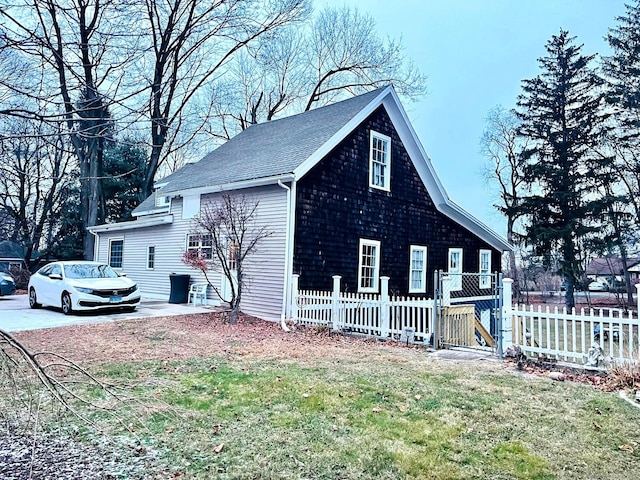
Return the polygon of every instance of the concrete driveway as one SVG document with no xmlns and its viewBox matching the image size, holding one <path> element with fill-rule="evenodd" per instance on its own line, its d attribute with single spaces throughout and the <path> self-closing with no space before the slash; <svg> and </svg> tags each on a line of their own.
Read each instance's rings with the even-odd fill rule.
<svg viewBox="0 0 640 480">
<path fill-rule="evenodd" d="M 99 323 L 118 321 L 141 318 L 181 315 L 197 313 L 207 313 L 212 311 L 214 307 L 200 306 L 193 306 L 189 304 L 170 304 L 166 302 L 155 300 L 143 300 L 134 312 L 127 313 L 116 311 L 104 311 L 75 313 L 68 316 L 63 315 L 60 309 L 45 307 L 38 309 L 30 309 L 27 295 L 0 296 L 0 328 L 9 332 L 47 328 L 52 328 L 69 325 Z"/>
</svg>

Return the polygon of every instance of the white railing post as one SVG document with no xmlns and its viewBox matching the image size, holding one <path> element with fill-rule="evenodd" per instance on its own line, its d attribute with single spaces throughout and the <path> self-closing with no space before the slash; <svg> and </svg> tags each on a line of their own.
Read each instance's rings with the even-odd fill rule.
<svg viewBox="0 0 640 480">
<path fill-rule="evenodd" d="M 299 274 L 293 274 L 291 280 L 291 304 L 290 308 L 291 312 L 291 319 L 296 323 L 299 319 L 299 310 L 298 306 L 299 290 Z"/>
<path fill-rule="evenodd" d="M 451 306 L 451 283 L 452 279 L 449 275 L 442 278 L 442 306 L 447 307 Z"/>
<path fill-rule="evenodd" d="M 339 330 L 341 326 L 340 317 L 340 299 L 341 275 L 335 275 L 332 277 L 333 281 L 332 302 L 331 318 L 333 330 Z"/>
<path fill-rule="evenodd" d="M 380 278 L 381 284 L 381 292 L 379 301 L 380 317 L 380 337 L 386 338 L 389 334 L 390 313 L 389 296 L 388 289 L 389 277 L 384 276 Z"/>
<path fill-rule="evenodd" d="M 509 346 L 513 345 L 513 308 L 512 304 L 513 294 L 512 289 L 513 279 L 509 278 L 503 278 L 503 296 L 502 319 L 502 333 L 501 337 L 502 343 L 500 351 L 504 353 Z"/>
</svg>

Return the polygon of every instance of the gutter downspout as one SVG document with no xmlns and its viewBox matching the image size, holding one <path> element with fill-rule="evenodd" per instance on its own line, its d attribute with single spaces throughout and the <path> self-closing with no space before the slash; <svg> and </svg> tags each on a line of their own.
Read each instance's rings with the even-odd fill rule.
<svg viewBox="0 0 640 480">
<path fill-rule="evenodd" d="M 88 228 L 86 230 L 94 236 L 94 245 L 93 262 L 98 261 L 98 257 L 99 253 L 98 248 L 99 250 L 99 235 L 94 232 Z"/>
<path fill-rule="evenodd" d="M 291 180 L 292 187 L 286 186 L 281 180 L 278 180 L 278 185 L 282 188 L 286 190 L 287 200 L 286 228 L 285 235 L 285 253 L 284 272 L 281 314 L 281 327 L 286 332 L 290 332 L 290 330 L 286 324 L 286 316 L 288 308 L 289 293 L 291 278 L 292 262 L 291 260 L 293 227 L 292 224 L 293 209 L 292 202 L 293 198 L 292 191 L 293 187 L 295 193 L 295 180 Z"/>
</svg>

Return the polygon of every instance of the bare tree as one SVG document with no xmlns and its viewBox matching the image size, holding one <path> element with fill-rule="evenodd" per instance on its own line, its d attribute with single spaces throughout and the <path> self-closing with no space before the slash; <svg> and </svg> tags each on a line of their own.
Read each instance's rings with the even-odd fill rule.
<svg viewBox="0 0 640 480">
<path fill-rule="evenodd" d="M 216 84 L 217 93 L 223 93 L 223 102 L 212 107 L 207 131 L 217 138 L 226 139 L 253 124 L 271 120 L 282 114 L 298 113 L 336 101 L 350 95 L 356 95 L 392 83 L 400 95 L 413 100 L 426 92 L 426 79 L 403 54 L 403 47 L 400 40 L 383 40 L 377 35 L 374 19 L 369 15 L 360 13 L 357 9 L 346 7 L 338 8 L 326 7 L 300 28 L 289 26 L 261 39 L 232 60 L 229 74 Z"/>
<path fill-rule="evenodd" d="M 231 310 L 230 323 L 236 324 L 239 312 L 243 293 L 247 285 L 248 280 L 245 267 L 248 259 L 257 252 L 259 243 L 273 234 L 267 227 L 256 222 L 257 210 L 259 203 L 244 196 L 232 196 L 225 192 L 219 202 L 205 206 L 196 222 L 194 234 L 207 237 L 211 244 L 211 255 L 187 250 L 183 258 L 185 263 L 199 270 L 204 274 L 207 281 L 222 301 L 228 302 Z M 230 283 L 230 297 L 226 298 L 217 286 L 212 283 L 209 277 L 210 271 L 218 271 Z"/>
<path fill-rule="evenodd" d="M 125 66 L 130 59 L 127 55 L 115 55 L 112 43 L 127 31 L 124 20 L 128 18 L 121 9 L 123 4 L 115 0 L 25 0 L 0 10 L 5 28 L 1 33 L 0 42 L 20 55 L 37 68 L 37 73 L 24 82 L 12 76 L 10 81 L 3 81 L 4 86 L 13 92 L 37 102 L 38 109 L 14 108 L 3 113 L 45 120 L 65 126 L 77 159 L 80 172 L 83 227 L 94 226 L 98 221 L 100 177 L 105 138 L 108 134 L 110 125 L 109 107 L 116 96 L 126 70 Z M 85 258 L 92 259 L 94 243 L 90 236 L 85 236 Z"/>
<path fill-rule="evenodd" d="M 341 8 L 327 8 L 320 12 L 313 25 L 310 41 L 310 62 L 312 70 L 313 87 L 308 94 L 305 111 L 310 109 L 316 104 L 326 104 L 336 100 L 338 94 L 344 91 L 355 94 L 392 83 L 400 94 L 412 98 L 425 94 L 426 79 L 402 53 L 403 49 L 401 41 L 391 39 L 383 40 L 376 33 L 374 20 L 372 16 L 346 6 Z"/>
<path fill-rule="evenodd" d="M 485 172 L 485 176 L 489 181 L 497 184 L 501 204 L 494 205 L 498 211 L 505 215 L 507 222 L 507 239 L 510 244 L 516 246 L 520 244 L 520 238 L 515 230 L 515 226 L 521 215 L 519 208 L 519 202 L 525 183 L 523 167 L 524 163 L 522 153 L 527 147 L 527 139 L 519 138 L 518 131 L 519 121 L 513 112 L 505 109 L 501 106 L 496 106 L 488 114 L 486 120 L 487 124 L 480 143 L 481 152 L 488 161 Z M 520 285 L 515 252 L 509 252 L 509 266 L 510 274 L 514 280 L 514 291 L 518 294 Z"/>
<path fill-rule="evenodd" d="M 308 10 L 308 0 L 271 0 L 267 2 L 255 0 L 215 0 L 211 2 L 202 2 L 198 0 L 171 0 L 163 2 L 156 0 L 145 0 L 148 24 L 150 29 L 153 55 L 153 75 L 148 79 L 150 88 L 148 106 L 151 136 L 151 151 L 142 195 L 148 196 L 152 193 L 154 178 L 161 163 L 178 145 L 174 145 L 175 134 L 183 128 L 188 116 L 188 108 L 204 87 L 223 74 L 227 62 L 236 54 L 255 40 L 304 17 Z M 202 120 L 199 125 L 189 125 L 189 131 L 196 135 L 203 124 Z M 210 104 L 215 105 L 218 99 L 213 99 Z M 199 118 L 194 114 L 190 118 Z"/>
<path fill-rule="evenodd" d="M 32 266 L 34 261 L 33 254 L 41 247 L 47 247 L 53 225 L 60 212 L 63 191 L 69 181 L 67 174 L 75 165 L 74 157 L 65 145 L 65 138 L 58 132 L 52 132 L 52 128 L 41 122 L 13 118 L 2 121 L 2 136 L 0 136 L 0 207 L 9 226 L 7 238 L 23 248 L 27 265 Z"/>
</svg>

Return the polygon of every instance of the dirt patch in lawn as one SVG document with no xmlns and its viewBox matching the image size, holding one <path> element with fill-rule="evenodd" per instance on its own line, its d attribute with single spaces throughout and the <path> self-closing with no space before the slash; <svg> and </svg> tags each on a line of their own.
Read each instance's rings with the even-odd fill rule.
<svg viewBox="0 0 640 480">
<path fill-rule="evenodd" d="M 80 364 L 105 363 L 150 360 L 176 361 L 222 355 L 232 358 L 236 356 L 253 357 L 257 360 L 289 360 L 303 363 L 317 359 L 348 358 L 353 361 L 362 360 L 375 356 L 403 356 L 420 347 L 407 347 L 395 342 L 381 342 L 370 339 L 347 337 L 320 329 L 308 328 L 299 328 L 288 333 L 283 331 L 279 324 L 250 317 L 241 317 L 236 325 L 229 325 L 220 313 L 199 314 L 131 320 L 104 324 L 79 325 L 48 329 L 19 332 L 14 335 L 33 351 L 52 351 Z"/>
</svg>

